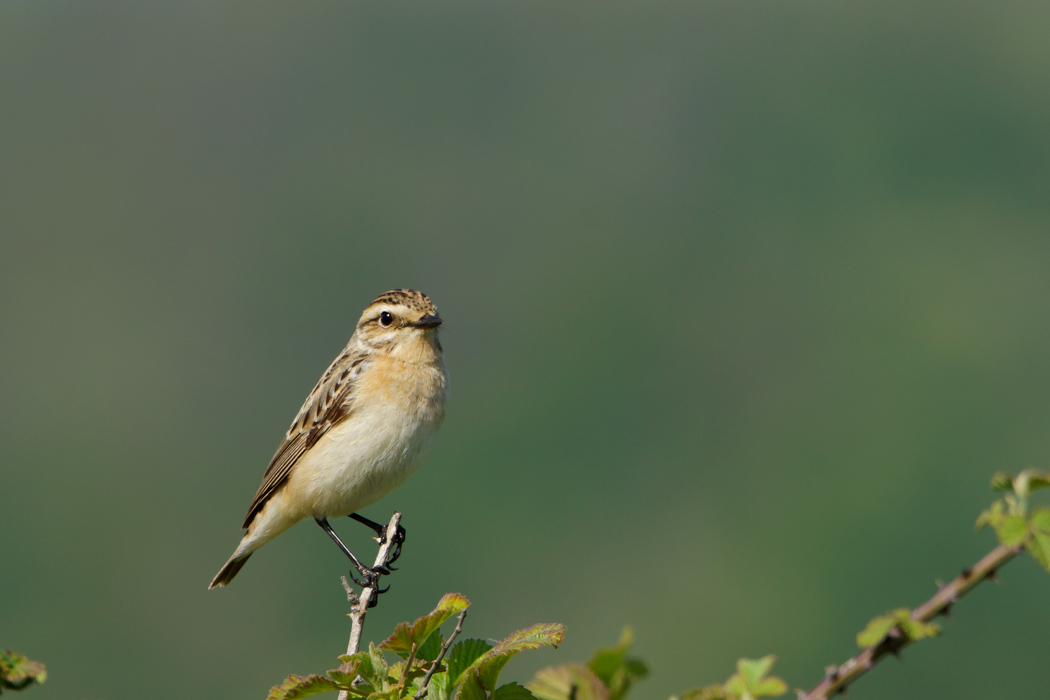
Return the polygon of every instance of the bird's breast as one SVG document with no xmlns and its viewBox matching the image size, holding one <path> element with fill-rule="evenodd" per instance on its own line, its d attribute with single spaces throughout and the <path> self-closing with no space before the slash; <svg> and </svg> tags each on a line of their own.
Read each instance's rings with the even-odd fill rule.
<svg viewBox="0 0 1050 700">
<path fill-rule="evenodd" d="M 351 400 L 349 416 L 329 430 L 295 465 L 287 486 L 291 500 L 304 511 L 300 517 L 339 517 L 369 505 L 399 485 L 419 467 L 444 416 L 448 380 L 442 366 L 407 366 L 402 362 L 378 361 L 363 374 Z"/>
</svg>

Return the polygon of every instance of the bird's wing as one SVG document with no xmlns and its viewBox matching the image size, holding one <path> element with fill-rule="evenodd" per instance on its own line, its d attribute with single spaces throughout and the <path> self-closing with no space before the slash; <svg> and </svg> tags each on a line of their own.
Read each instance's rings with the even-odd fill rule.
<svg viewBox="0 0 1050 700">
<path fill-rule="evenodd" d="M 367 355 L 354 355 L 346 351 L 337 358 L 323 375 L 306 400 L 275 453 L 264 475 L 262 483 L 251 504 L 242 527 L 247 528 L 269 498 L 287 479 L 298 460 L 330 429 L 349 417 L 353 409 L 353 397 L 358 378 L 366 364 Z"/>
</svg>

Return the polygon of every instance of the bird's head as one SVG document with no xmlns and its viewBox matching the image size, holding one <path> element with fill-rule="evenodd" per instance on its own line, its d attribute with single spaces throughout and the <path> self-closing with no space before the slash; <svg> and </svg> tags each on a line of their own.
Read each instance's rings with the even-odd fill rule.
<svg viewBox="0 0 1050 700">
<path fill-rule="evenodd" d="M 406 289 L 395 289 L 380 295 L 365 309 L 356 327 L 355 338 L 372 352 L 384 352 L 407 360 L 422 359 L 429 353 L 435 353 L 440 356 L 442 350 L 437 337 L 437 328 L 442 322 L 433 303 L 428 296 L 418 291 Z"/>
</svg>

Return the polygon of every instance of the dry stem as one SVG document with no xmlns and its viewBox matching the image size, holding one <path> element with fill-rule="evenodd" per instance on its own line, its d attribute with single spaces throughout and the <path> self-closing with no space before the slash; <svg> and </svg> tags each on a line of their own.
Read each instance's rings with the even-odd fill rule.
<svg viewBox="0 0 1050 700">
<path fill-rule="evenodd" d="M 351 630 L 346 654 L 350 655 L 355 653 L 359 650 L 365 616 L 372 599 L 378 595 L 379 576 L 371 586 L 364 588 L 359 596 L 353 596 L 352 591 L 344 576 L 343 583 L 353 604 L 350 615 L 351 621 Z M 395 544 L 395 538 L 401 517 L 401 512 L 394 512 L 386 529 L 384 541 L 380 547 L 373 568 L 385 566 Z M 340 691 L 338 700 L 347 700 L 349 694 L 345 691 Z M 343 670 L 350 670 L 344 665 Z"/>
<path fill-rule="evenodd" d="M 911 620 L 928 623 L 939 615 L 948 615 L 952 605 L 982 581 L 995 578 L 995 574 L 1000 567 L 1021 553 L 1023 546 L 1009 547 L 1000 544 L 970 568 L 963 571 L 956 579 L 941 587 L 934 596 L 911 612 Z M 879 643 L 864 650 L 840 666 L 829 667 L 824 679 L 810 691 L 798 691 L 798 700 L 826 700 L 838 693 L 844 694 L 847 687 L 889 654 L 896 655 L 912 641 L 896 627 Z"/>
<path fill-rule="evenodd" d="M 440 666 L 442 662 L 455 640 L 462 630 L 462 626 L 466 616 L 467 612 L 464 608 L 458 616 L 457 624 L 449 637 L 443 645 L 439 655 L 426 674 L 421 685 L 420 689 L 414 696 L 415 700 L 421 700 L 426 695 L 429 682 L 434 674 Z"/>
</svg>

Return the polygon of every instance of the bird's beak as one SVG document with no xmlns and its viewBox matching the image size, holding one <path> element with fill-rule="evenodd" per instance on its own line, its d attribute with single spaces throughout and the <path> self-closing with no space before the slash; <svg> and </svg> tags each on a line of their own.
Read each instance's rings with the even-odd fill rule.
<svg viewBox="0 0 1050 700">
<path fill-rule="evenodd" d="M 427 314 L 420 318 L 417 322 L 406 324 L 408 327 L 423 328 L 433 328 L 443 323 L 442 319 L 434 315 Z"/>
</svg>

